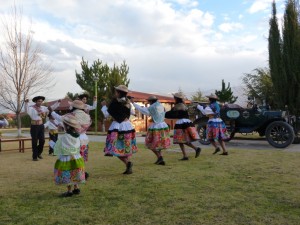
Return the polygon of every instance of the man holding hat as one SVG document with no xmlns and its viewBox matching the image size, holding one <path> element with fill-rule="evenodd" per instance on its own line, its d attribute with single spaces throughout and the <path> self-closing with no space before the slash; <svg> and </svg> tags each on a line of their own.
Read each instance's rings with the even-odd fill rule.
<svg viewBox="0 0 300 225">
<path fill-rule="evenodd" d="M 143 114 L 151 117 L 152 124 L 148 127 L 147 134 L 145 140 L 145 144 L 147 148 L 151 150 L 157 156 L 157 160 L 154 164 L 161 165 L 165 165 L 165 163 L 161 150 L 166 149 L 170 147 L 170 138 L 169 131 L 170 133 L 169 126 L 164 122 L 165 116 L 165 110 L 162 104 L 158 100 L 156 96 L 149 96 L 147 100 L 151 106 L 147 107 L 142 107 L 134 102 L 133 98 L 130 99 L 133 104 L 135 108 Z"/>
<path fill-rule="evenodd" d="M 45 141 L 43 119 L 45 119 L 49 112 L 48 108 L 46 106 L 42 106 L 43 101 L 45 100 L 45 96 L 37 96 L 32 99 L 32 100 L 35 104 L 31 106 L 28 105 L 29 100 L 27 98 L 25 101 L 25 112 L 30 116 L 31 120 L 31 125 L 30 132 L 32 140 L 32 149 L 33 153 L 32 155 L 33 161 L 38 161 L 38 158 L 42 159 L 41 153 L 42 154 Z M 50 107 L 52 108 L 50 109 L 54 110 L 59 106 L 60 102 L 61 101 L 58 101 Z"/>
</svg>

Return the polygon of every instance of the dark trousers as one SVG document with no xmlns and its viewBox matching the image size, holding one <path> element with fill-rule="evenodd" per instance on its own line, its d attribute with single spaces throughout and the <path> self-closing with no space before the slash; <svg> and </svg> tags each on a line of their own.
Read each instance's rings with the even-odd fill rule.
<svg viewBox="0 0 300 225">
<path fill-rule="evenodd" d="M 32 150 L 33 152 L 32 157 L 33 159 L 37 159 L 38 156 L 42 154 L 45 141 L 44 130 L 44 125 L 42 124 L 40 125 L 31 125 L 30 134 L 31 134 L 32 142 Z"/>
<path fill-rule="evenodd" d="M 49 139 L 55 142 L 56 143 L 58 139 L 58 134 L 53 134 L 49 133 Z M 52 154 L 54 152 L 53 147 L 52 149 L 50 145 L 49 148 L 49 154 Z"/>
</svg>

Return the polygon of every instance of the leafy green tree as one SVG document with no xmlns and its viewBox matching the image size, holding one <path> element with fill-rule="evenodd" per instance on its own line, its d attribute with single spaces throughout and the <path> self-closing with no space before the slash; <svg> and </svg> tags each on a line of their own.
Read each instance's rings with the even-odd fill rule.
<svg viewBox="0 0 300 225">
<path fill-rule="evenodd" d="M 276 102 L 274 98 L 274 90 L 272 80 L 270 74 L 270 70 L 267 68 L 257 68 L 252 72 L 254 73 L 245 73 L 242 79 L 243 83 L 245 86 L 245 91 L 247 95 L 255 98 L 257 102 L 261 103 L 264 101 L 268 104 L 273 108 L 276 104 Z"/>
<path fill-rule="evenodd" d="M 72 100 L 76 100 L 78 98 L 79 94 L 77 93 L 75 93 L 67 92 L 66 97 Z"/>
<path fill-rule="evenodd" d="M 207 101 L 206 97 L 204 96 L 203 95 L 203 94 L 199 88 L 191 97 L 191 100 L 194 101 L 202 102 Z"/>
<path fill-rule="evenodd" d="M 90 66 L 89 63 L 82 58 L 81 67 L 82 70 L 80 74 L 76 71 L 76 81 L 79 86 L 90 96 L 94 96 L 95 90 L 95 82 L 97 81 L 98 106 L 96 107 L 101 108 L 100 104 L 102 100 L 106 100 L 108 103 L 112 99 L 114 91 L 114 87 L 120 84 L 123 84 L 128 86 L 130 81 L 127 77 L 129 72 L 129 69 L 125 61 L 119 66 L 115 65 L 111 68 L 105 63 L 98 59 Z M 103 113 L 98 113 L 99 119 L 103 119 Z M 94 110 L 90 112 L 91 117 L 94 118 Z"/>
<path fill-rule="evenodd" d="M 119 67 L 114 64 L 114 65 L 109 71 L 109 75 L 107 83 L 107 87 L 106 98 L 109 100 L 113 98 L 114 94 L 114 87 L 119 85 L 122 84 L 128 86 L 130 81 L 131 80 L 127 78 L 127 76 L 129 72 L 129 68 L 124 60 L 121 65 Z"/>
<path fill-rule="evenodd" d="M 226 88 L 224 80 L 222 80 L 222 89 L 220 91 L 216 90 L 215 89 L 215 93 L 218 97 L 220 102 L 224 103 L 226 102 L 230 103 L 234 103 L 237 99 L 239 97 L 233 96 L 233 93 L 230 86 L 230 84 L 229 82 Z"/>
</svg>

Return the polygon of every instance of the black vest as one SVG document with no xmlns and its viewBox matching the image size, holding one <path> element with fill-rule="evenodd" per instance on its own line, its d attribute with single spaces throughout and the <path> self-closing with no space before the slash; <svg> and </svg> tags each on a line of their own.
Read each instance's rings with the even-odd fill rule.
<svg viewBox="0 0 300 225">
<path fill-rule="evenodd" d="M 113 118 L 113 119 L 119 123 L 123 122 L 125 119 L 129 119 L 130 115 L 130 104 L 128 100 L 126 101 L 118 101 L 117 99 L 113 99 L 109 106 L 107 111 Z"/>
</svg>

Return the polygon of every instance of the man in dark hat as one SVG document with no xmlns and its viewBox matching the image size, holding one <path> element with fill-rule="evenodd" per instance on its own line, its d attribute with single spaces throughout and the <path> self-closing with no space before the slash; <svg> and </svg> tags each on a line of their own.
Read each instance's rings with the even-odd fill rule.
<svg viewBox="0 0 300 225">
<path fill-rule="evenodd" d="M 93 105 L 90 105 L 86 104 L 88 100 L 89 96 L 88 94 L 82 94 L 78 96 L 78 99 L 82 101 L 85 105 L 85 112 L 89 113 L 90 110 L 95 110 L 97 107 L 97 96 L 94 96 L 93 101 Z"/>
<path fill-rule="evenodd" d="M 30 116 L 31 120 L 31 125 L 30 132 L 32 140 L 32 150 L 33 154 L 32 155 L 33 161 L 38 161 L 38 158 L 42 159 L 41 153 L 42 154 L 45 141 L 44 130 L 43 119 L 48 115 L 49 111 L 47 107 L 46 106 L 42 106 L 43 101 L 45 100 L 45 96 L 37 96 L 32 99 L 32 100 L 35 104 L 31 106 L 28 105 L 29 100 L 27 98 L 25 101 L 25 112 Z M 55 110 L 59 105 L 60 103 L 60 99 L 59 101 L 52 105 L 50 109 Z"/>
</svg>

